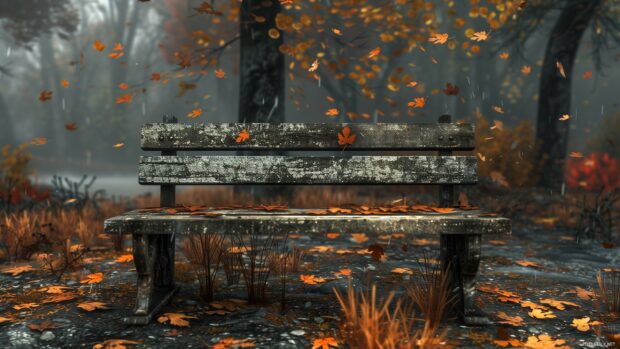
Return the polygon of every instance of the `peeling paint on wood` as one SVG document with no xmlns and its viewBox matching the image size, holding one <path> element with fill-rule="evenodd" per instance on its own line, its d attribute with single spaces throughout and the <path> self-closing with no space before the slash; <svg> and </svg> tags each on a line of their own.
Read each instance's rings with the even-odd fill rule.
<svg viewBox="0 0 620 349">
<path fill-rule="evenodd" d="M 472 156 L 361 156 L 340 157 L 332 156 L 319 157 L 297 156 L 141 156 L 139 168 L 139 183 L 144 184 L 472 184 L 477 182 L 476 158 Z"/>
<path fill-rule="evenodd" d="M 284 234 L 300 232 L 306 234 L 340 231 L 363 232 L 382 234 L 394 232 L 440 234 L 511 234 L 511 225 L 509 219 L 498 217 L 481 217 L 470 212 L 445 214 L 425 213 L 385 215 L 319 215 L 303 214 L 303 210 L 289 210 L 289 212 L 224 212 L 221 216 L 209 217 L 185 214 L 167 214 L 131 212 L 109 219 L 105 221 L 105 232 L 112 234 L 191 234 L 206 231 L 225 234 L 254 232 Z"/>
<path fill-rule="evenodd" d="M 239 149 L 260 150 L 288 149 L 293 150 L 338 150 L 343 148 L 338 143 L 338 133 L 346 126 L 350 127 L 352 132 L 357 135 L 355 143 L 346 148 L 350 150 L 398 150 L 437 150 L 441 149 L 470 150 L 474 148 L 474 125 L 448 123 L 444 124 L 362 123 L 349 124 L 337 123 L 220 123 L 180 124 L 148 123 L 143 125 L 141 135 L 141 147 L 146 150 L 176 149 L 181 150 L 199 150 L 203 149 L 220 150 L 235 150 Z M 249 140 L 238 144 L 235 139 L 241 130 L 247 130 L 250 135 Z"/>
</svg>

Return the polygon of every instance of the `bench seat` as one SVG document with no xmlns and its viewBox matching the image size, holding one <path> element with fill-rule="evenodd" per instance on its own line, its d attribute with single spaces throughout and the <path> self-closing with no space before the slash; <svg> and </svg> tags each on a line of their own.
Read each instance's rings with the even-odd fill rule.
<svg viewBox="0 0 620 349">
<path fill-rule="evenodd" d="M 161 213 L 136 210 L 105 220 L 105 232 L 111 234 L 191 234 L 207 229 L 214 232 L 240 233 L 254 231 L 269 233 L 320 233 L 345 231 L 356 232 L 393 233 L 398 232 L 438 234 L 511 234 L 510 219 L 482 214 L 477 210 L 458 210 L 448 213 L 420 212 L 412 213 L 362 214 L 343 214 L 337 213 L 317 214 L 316 212 L 326 209 L 288 209 L 280 211 L 263 211 L 251 209 L 239 209 L 225 210 L 211 209 L 192 212 L 166 213 L 162 208 Z"/>
</svg>

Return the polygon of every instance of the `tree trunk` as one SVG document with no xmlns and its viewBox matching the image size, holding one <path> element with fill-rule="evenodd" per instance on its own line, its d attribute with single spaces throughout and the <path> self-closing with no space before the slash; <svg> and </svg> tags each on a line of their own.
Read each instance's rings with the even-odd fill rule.
<svg viewBox="0 0 620 349">
<path fill-rule="evenodd" d="M 539 185 L 549 189 L 557 191 L 561 189 L 564 176 L 564 167 L 568 141 L 569 129 L 569 121 L 558 121 L 563 114 L 570 114 L 571 100 L 571 85 L 572 71 L 579 44 L 591 18 L 602 4 L 603 0 L 581 0 L 579 1 L 567 1 L 552 31 L 546 48 L 541 77 L 538 108 L 536 137 L 540 147 L 538 154 L 539 167 L 538 180 Z M 558 61 L 563 67 L 566 78 L 561 75 L 557 63 Z"/>
<path fill-rule="evenodd" d="M 281 10 L 281 3 L 277 0 L 242 0 L 240 15 L 240 84 L 238 116 L 239 122 L 260 122 L 279 123 L 284 122 L 285 86 L 285 59 L 278 47 L 283 43 L 282 32 L 277 39 L 272 39 L 269 35 L 268 30 L 276 27 L 275 20 L 277 15 Z M 261 186 L 250 189 L 255 198 L 263 197 L 267 198 L 284 194 L 283 188 Z M 262 17 L 264 21 L 255 20 Z M 252 153 L 244 152 L 243 154 L 251 155 Z M 241 192 L 238 188 L 237 193 Z"/>
</svg>

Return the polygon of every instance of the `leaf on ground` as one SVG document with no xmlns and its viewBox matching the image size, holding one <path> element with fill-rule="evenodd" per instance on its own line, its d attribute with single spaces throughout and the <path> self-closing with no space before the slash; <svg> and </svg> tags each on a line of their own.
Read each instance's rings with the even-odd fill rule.
<svg viewBox="0 0 620 349">
<path fill-rule="evenodd" d="M 521 260 L 517 260 L 519 261 L 515 261 L 515 263 L 521 266 L 525 267 L 542 268 L 542 267 L 543 266 L 538 263 L 533 261 Z"/>
<path fill-rule="evenodd" d="M 325 282 L 327 280 L 326 279 L 321 277 L 317 277 L 314 275 L 309 275 L 301 274 L 300 277 L 300 279 L 304 284 L 313 285 Z"/>
<path fill-rule="evenodd" d="M 417 108 L 422 108 L 424 107 L 426 102 L 426 98 L 424 97 L 417 97 L 413 99 L 414 100 L 407 103 L 408 107 Z"/>
<path fill-rule="evenodd" d="M 326 337 L 322 338 L 317 338 L 313 340 L 313 344 L 312 349 L 330 349 L 330 347 L 338 347 L 338 343 L 334 337 Z"/>
<path fill-rule="evenodd" d="M 51 329 L 56 328 L 56 326 L 54 322 L 50 320 L 45 320 L 39 323 L 31 323 L 27 325 L 30 330 L 42 332 Z"/>
<path fill-rule="evenodd" d="M 546 304 L 550 306 L 559 310 L 564 310 L 567 308 L 564 306 L 570 306 L 578 308 L 580 307 L 579 305 L 573 302 L 567 301 L 558 300 L 550 299 L 541 299 L 540 302 L 542 304 Z"/>
<path fill-rule="evenodd" d="M 10 274 L 14 277 L 26 272 L 28 272 L 34 270 L 32 266 L 30 265 L 24 265 L 22 266 L 16 266 L 11 268 L 3 269 L 2 272 L 4 274 Z"/>
<path fill-rule="evenodd" d="M 596 295 L 595 296 L 595 292 L 584 289 L 580 287 L 576 287 L 574 291 L 580 299 L 586 300 L 590 300 L 595 299 Z"/>
<path fill-rule="evenodd" d="M 4 323 L 5 322 L 10 322 L 15 321 L 13 320 L 15 319 L 11 318 L 0 316 L 0 324 Z"/>
<path fill-rule="evenodd" d="M 391 270 L 392 273 L 401 274 L 406 274 L 411 275 L 413 274 L 413 270 L 409 269 L 411 268 L 403 267 L 396 267 Z"/>
<path fill-rule="evenodd" d="M 576 318 L 572 320 L 572 322 L 571 326 L 576 328 L 580 331 L 585 332 L 589 330 L 591 325 L 592 326 L 600 325 L 603 323 L 599 321 L 593 321 L 591 322 L 589 317 L 585 317 L 580 319 Z"/>
<path fill-rule="evenodd" d="M 97 273 L 93 273 L 88 275 L 83 279 L 79 282 L 82 284 L 95 284 L 99 283 L 103 281 L 104 277 L 103 273 L 99 272 Z"/>
<path fill-rule="evenodd" d="M 184 314 L 180 313 L 165 313 L 159 317 L 158 318 L 158 322 L 163 323 L 169 322 L 171 325 L 183 327 L 188 327 L 189 323 L 188 319 L 197 319 L 197 317 Z"/>
<path fill-rule="evenodd" d="M 352 233 L 351 235 L 351 239 L 353 242 L 362 243 L 368 241 L 368 236 L 364 233 Z"/>
<path fill-rule="evenodd" d="M 133 255 L 131 254 L 125 254 L 127 255 L 122 255 L 118 257 L 117 257 L 115 261 L 118 263 L 125 263 L 133 261 Z"/>
<path fill-rule="evenodd" d="M 352 270 L 348 268 L 343 268 L 336 272 L 334 272 L 335 276 L 350 276 L 352 272 Z"/>
<path fill-rule="evenodd" d="M 530 312 L 528 312 L 528 315 L 534 318 L 540 319 L 555 318 L 556 318 L 552 311 L 544 311 L 540 309 L 535 309 Z"/>
<path fill-rule="evenodd" d="M 544 334 L 537 336 L 529 336 L 527 342 L 524 343 L 525 348 L 546 349 L 570 349 L 570 346 L 566 345 L 566 341 L 558 339 L 559 340 L 554 340 L 551 336 Z"/>
<path fill-rule="evenodd" d="M 45 298 L 40 302 L 44 304 L 53 303 L 58 303 L 71 300 L 76 298 L 77 294 L 68 292 L 70 293 L 63 293 L 53 294 Z"/>
<path fill-rule="evenodd" d="M 520 303 L 522 308 L 529 308 L 532 310 L 538 309 L 543 310 L 548 310 L 548 308 L 544 306 L 540 305 L 530 301 L 524 301 Z"/>
<path fill-rule="evenodd" d="M 92 349 L 127 349 L 127 345 L 131 345 L 131 346 L 140 344 L 143 342 L 141 341 L 136 341 L 121 339 L 109 339 L 111 340 L 107 340 L 102 343 L 95 344 Z"/>
<path fill-rule="evenodd" d="M 35 303 L 21 303 L 23 304 L 18 304 L 13 306 L 12 308 L 16 310 L 30 309 L 34 308 L 39 307 L 39 304 Z"/>
<path fill-rule="evenodd" d="M 245 130 L 240 131 L 236 138 L 236 143 L 242 143 L 246 141 L 250 138 L 250 135 L 248 131 L 244 129 Z"/>
<path fill-rule="evenodd" d="M 449 37 L 448 33 L 434 33 L 429 37 L 428 41 L 436 45 L 445 44 L 447 41 Z"/>
<path fill-rule="evenodd" d="M 86 311 L 91 312 L 98 309 L 109 309 L 106 303 L 95 301 L 87 301 L 77 304 L 78 305 L 76 306 Z"/>
<path fill-rule="evenodd" d="M 327 233 L 326 236 L 329 239 L 335 239 L 339 237 L 340 233 Z"/>
<path fill-rule="evenodd" d="M 500 311 L 497 315 L 502 321 L 498 323 L 504 324 L 508 324 L 514 326 L 519 326 L 523 325 L 523 318 L 519 316 L 511 316 L 505 313 Z"/>
</svg>

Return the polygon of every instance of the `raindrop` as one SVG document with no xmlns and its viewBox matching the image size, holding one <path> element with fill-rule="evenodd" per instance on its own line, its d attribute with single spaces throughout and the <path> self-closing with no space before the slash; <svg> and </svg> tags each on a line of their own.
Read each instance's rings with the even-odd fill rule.
<svg viewBox="0 0 620 349">
<path fill-rule="evenodd" d="M 11 47 L 8 47 L 7 49 L 6 56 L 9 57 L 11 53 Z"/>
<path fill-rule="evenodd" d="M 604 106 L 602 103 L 601 108 L 601 115 L 604 115 Z"/>
<path fill-rule="evenodd" d="M 65 111 L 66 107 L 65 99 L 63 96 L 62 101 L 62 110 Z"/>
<path fill-rule="evenodd" d="M 144 116 L 146 115 L 146 106 L 144 100 L 142 103 L 141 109 L 143 117 Z"/>
<path fill-rule="evenodd" d="M 321 85 L 321 79 L 319 76 L 318 82 L 318 86 L 320 89 Z"/>
</svg>

